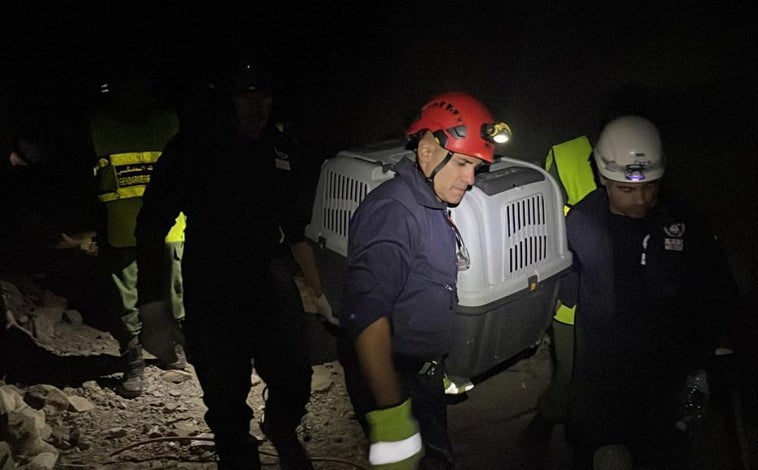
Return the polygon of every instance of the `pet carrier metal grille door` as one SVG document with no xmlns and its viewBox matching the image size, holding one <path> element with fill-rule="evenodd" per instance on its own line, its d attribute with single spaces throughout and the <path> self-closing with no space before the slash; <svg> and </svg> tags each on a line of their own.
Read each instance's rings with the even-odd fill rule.
<svg viewBox="0 0 758 470">
<path fill-rule="evenodd" d="M 348 237 L 348 223 L 353 213 L 370 189 L 368 184 L 330 170 L 326 170 L 325 177 L 324 199 L 322 204 L 323 210 L 322 216 L 324 223 L 323 228 L 339 237 Z"/>
<path fill-rule="evenodd" d="M 503 219 L 505 225 L 502 252 L 507 253 L 504 276 L 513 276 L 547 258 L 547 252 L 548 234 L 546 225 L 545 206 L 542 194 L 537 194 L 528 198 L 505 205 Z"/>
</svg>

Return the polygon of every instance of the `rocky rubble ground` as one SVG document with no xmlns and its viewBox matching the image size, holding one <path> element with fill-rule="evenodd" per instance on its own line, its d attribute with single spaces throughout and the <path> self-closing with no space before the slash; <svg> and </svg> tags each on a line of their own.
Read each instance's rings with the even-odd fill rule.
<svg viewBox="0 0 758 470">
<path fill-rule="evenodd" d="M 15 377 L 2 377 L 0 381 L 0 470 L 19 468 L 31 470 L 60 469 L 215 469 L 212 437 L 203 419 L 205 408 L 200 387 L 191 365 L 183 371 L 161 369 L 157 360 L 150 360 L 146 372 L 146 393 L 136 399 L 124 399 L 113 391 L 119 379 L 118 346 L 111 336 L 82 322 L 76 311 L 67 309 L 65 300 L 22 280 L 20 285 L 2 282 L 9 309 L 17 324 L 6 330 L 2 347 L 7 360 L 29 372 Z M 367 468 L 366 443 L 347 396 L 342 369 L 337 361 L 314 366 L 309 412 L 298 431 L 317 469 Z M 262 417 L 264 383 L 253 373 L 248 401 L 256 414 L 250 431 L 262 441 L 261 450 L 265 468 L 278 468 L 276 454 L 259 429 L 256 421 Z"/>
</svg>

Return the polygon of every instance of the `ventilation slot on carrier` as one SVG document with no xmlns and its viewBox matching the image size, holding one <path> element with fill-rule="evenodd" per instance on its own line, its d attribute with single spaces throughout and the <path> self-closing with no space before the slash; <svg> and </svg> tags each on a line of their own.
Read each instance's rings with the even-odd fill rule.
<svg viewBox="0 0 758 470">
<path fill-rule="evenodd" d="M 507 250 L 509 254 L 507 258 L 508 268 L 506 274 L 514 274 L 531 267 L 547 258 L 548 246 L 548 233 L 546 222 L 545 206 L 542 194 L 537 194 L 528 198 L 513 202 L 505 206 L 505 212 L 503 232 L 505 236 L 505 244 L 503 248 Z"/>
<path fill-rule="evenodd" d="M 357 207 L 369 191 L 369 186 L 354 179 L 345 176 L 335 172 L 329 171 L 326 175 L 326 187 L 324 192 L 323 211 L 324 229 L 328 230 L 342 237 L 347 237 L 349 220 Z"/>
</svg>

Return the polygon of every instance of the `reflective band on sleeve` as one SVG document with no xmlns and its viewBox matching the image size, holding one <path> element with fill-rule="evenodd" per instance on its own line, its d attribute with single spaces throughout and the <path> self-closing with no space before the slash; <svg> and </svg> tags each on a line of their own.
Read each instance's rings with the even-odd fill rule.
<svg viewBox="0 0 758 470">
<path fill-rule="evenodd" d="M 399 462 L 407 459 L 421 452 L 422 448 L 422 440 L 420 434 L 417 433 L 412 436 L 401 441 L 385 442 L 378 442 L 370 445 L 369 456 L 369 461 L 371 465 L 384 465 Z"/>
<path fill-rule="evenodd" d="M 120 188 L 115 192 L 111 192 L 98 195 L 98 199 L 102 202 L 109 202 L 114 201 L 120 199 L 125 199 L 138 197 L 142 197 L 145 190 L 145 185 L 137 186 L 124 188 Z"/>
</svg>

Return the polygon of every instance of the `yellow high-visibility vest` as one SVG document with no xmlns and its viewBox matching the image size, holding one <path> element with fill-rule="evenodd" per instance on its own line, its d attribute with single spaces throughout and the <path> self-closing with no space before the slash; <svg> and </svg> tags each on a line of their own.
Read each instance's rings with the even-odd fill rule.
<svg viewBox="0 0 758 470">
<path fill-rule="evenodd" d="M 105 204 L 107 218 L 106 227 L 109 245 L 116 247 L 132 247 L 136 245 L 135 230 L 137 216 L 142 205 L 142 197 L 155 165 L 167 141 L 178 132 L 179 126 L 178 116 L 173 111 L 153 110 L 147 112 L 145 118 L 137 122 L 126 122 L 118 119 L 111 113 L 103 111 L 92 114 L 89 121 L 91 135 L 98 160 L 94 169 L 97 187 L 98 199 Z M 167 241 L 183 241 L 185 220 L 182 214 L 167 236 Z"/>
<path fill-rule="evenodd" d="M 592 150 L 589 140 L 586 136 L 581 136 L 551 147 L 545 161 L 545 169 L 558 179 L 566 194 L 566 203 L 570 208 L 587 194 L 597 188 L 589 161 Z"/>
<path fill-rule="evenodd" d="M 165 239 L 166 242 L 182 242 L 185 240 L 184 235 L 186 224 L 186 217 L 181 211 L 179 215 L 176 219 L 175 223 L 170 230 Z"/>
<path fill-rule="evenodd" d="M 549 151 L 545 161 L 545 169 L 556 178 L 563 188 L 566 198 L 566 203 L 564 207 L 564 214 L 568 213 L 571 207 L 596 188 L 594 176 L 589 161 L 592 149 L 589 139 L 585 136 L 581 136 L 553 146 Z M 566 324 L 574 325 L 575 306 L 569 307 L 558 303 L 554 319 Z"/>
</svg>

